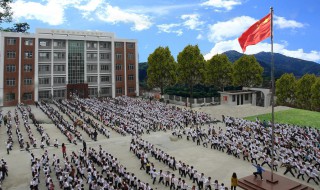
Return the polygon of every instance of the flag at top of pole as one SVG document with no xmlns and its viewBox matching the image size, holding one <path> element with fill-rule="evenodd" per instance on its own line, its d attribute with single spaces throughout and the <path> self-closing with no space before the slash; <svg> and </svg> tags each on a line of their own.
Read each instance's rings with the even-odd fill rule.
<svg viewBox="0 0 320 190">
<path fill-rule="evenodd" d="M 240 45 L 243 51 L 243 54 L 246 50 L 246 47 L 250 45 L 254 45 L 267 38 L 271 36 L 271 13 L 270 13 L 263 18 L 255 23 L 244 32 L 238 39 Z"/>
</svg>

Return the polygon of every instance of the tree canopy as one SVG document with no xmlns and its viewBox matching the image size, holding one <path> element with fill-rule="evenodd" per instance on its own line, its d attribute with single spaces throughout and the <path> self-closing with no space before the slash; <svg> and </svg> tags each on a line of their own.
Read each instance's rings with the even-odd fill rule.
<svg viewBox="0 0 320 190">
<path fill-rule="evenodd" d="M 193 87 L 197 84 L 204 81 L 205 71 L 204 73 L 205 65 L 205 61 L 203 56 L 200 52 L 198 45 L 193 46 L 191 45 L 187 45 L 183 50 L 183 51 L 178 54 L 177 63 L 177 79 L 180 84 L 187 84 L 190 90 L 190 96 L 192 99 L 193 95 Z"/>
<path fill-rule="evenodd" d="M 296 81 L 295 77 L 293 74 L 285 73 L 287 74 L 283 74 L 276 82 L 276 88 L 277 104 L 284 105 L 293 105 L 295 98 L 294 93 L 295 95 Z"/>
<path fill-rule="evenodd" d="M 221 90 L 224 91 L 224 87 L 225 87 L 232 84 L 232 79 L 233 69 L 232 64 L 229 60 L 227 56 L 224 54 L 216 54 L 218 55 L 214 55 L 211 59 L 207 61 L 206 68 L 206 83 L 210 85 L 213 85 L 217 87 Z"/>
<path fill-rule="evenodd" d="M 316 80 L 316 76 L 313 74 L 306 74 L 301 78 L 297 81 L 297 83 L 295 92 L 296 100 L 296 105 L 301 108 L 309 109 L 310 111 L 311 107 L 311 100 L 312 96 L 311 89 L 312 85 L 314 84 Z"/>
<path fill-rule="evenodd" d="M 3 22 L 9 23 L 12 21 L 12 17 L 13 13 L 10 6 L 12 2 L 12 0 L 1 0 L 0 3 L 0 10 L 1 8 L 0 15 L 0 23 L 5 23 Z M 25 23 L 16 23 L 12 26 L 14 27 L 2 28 L 1 26 L 0 30 L 2 31 L 11 32 L 19 32 L 23 33 L 27 32 L 30 28 L 29 24 L 24 22 Z"/>
<path fill-rule="evenodd" d="M 236 61 L 235 62 L 233 66 L 234 70 L 233 79 L 234 85 L 241 86 L 249 87 L 258 86 L 262 83 L 263 79 L 262 77 L 263 69 L 260 65 L 256 60 L 256 58 L 252 55 L 244 55 L 241 57 Z"/>
<path fill-rule="evenodd" d="M 176 78 L 176 72 L 175 74 L 176 65 L 175 61 L 168 47 L 158 47 L 153 53 L 149 55 L 148 59 L 148 63 L 147 76 L 148 74 L 147 82 L 148 86 L 153 88 L 156 87 L 160 88 L 161 92 L 161 95 L 163 95 L 164 89 L 167 86 L 175 84 Z"/>
<path fill-rule="evenodd" d="M 311 98 L 312 110 L 319 111 L 320 111 L 320 77 L 318 77 L 315 83 L 312 85 L 311 90 L 312 95 Z"/>
</svg>

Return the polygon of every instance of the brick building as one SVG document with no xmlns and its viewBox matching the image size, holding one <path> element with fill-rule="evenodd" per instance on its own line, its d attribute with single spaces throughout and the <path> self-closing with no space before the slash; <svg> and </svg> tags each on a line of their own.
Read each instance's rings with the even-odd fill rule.
<svg viewBox="0 0 320 190">
<path fill-rule="evenodd" d="M 41 29 L 37 29 L 35 34 L 0 32 L 0 106 L 13 106 L 21 102 L 27 104 L 31 104 L 35 101 L 52 98 L 67 98 L 72 93 L 76 93 L 81 97 L 112 97 L 124 95 L 131 96 L 135 96 L 139 95 L 138 77 L 138 63 L 137 40 L 117 39 L 113 33 L 90 31 L 61 30 Z"/>
</svg>

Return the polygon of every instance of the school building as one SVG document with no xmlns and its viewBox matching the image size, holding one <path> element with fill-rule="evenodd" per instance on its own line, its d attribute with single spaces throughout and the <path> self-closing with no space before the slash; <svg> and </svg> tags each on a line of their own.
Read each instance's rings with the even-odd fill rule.
<svg viewBox="0 0 320 190">
<path fill-rule="evenodd" d="M 114 97 L 123 95 L 132 96 L 139 96 L 138 73 L 138 49 L 136 40 L 115 38 L 115 33 L 95 31 L 89 31 L 46 29 L 37 29 L 35 33 L 24 33 L 0 32 L 0 106 L 13 106 L 19 103 L 31 104 L 42 99 L 61 98 L 69 98 L 71 94 L 76 94 L 80 97 Z"/>
</svg>

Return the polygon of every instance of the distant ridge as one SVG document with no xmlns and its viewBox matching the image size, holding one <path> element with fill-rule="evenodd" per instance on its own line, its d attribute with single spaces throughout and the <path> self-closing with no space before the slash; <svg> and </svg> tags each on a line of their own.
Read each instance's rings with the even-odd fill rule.
<svg viewBox="0 0 320 190">
<path fill-rule="evenodd" d="M 320 76 L 320 64 L 316 63 L 317 62 L 308 61 L 291 57 L 286 56 L 278 53 L 274 53 L 275 72 L 275 76 L 278 77 L 285 73 L 293 73 L 296 77 L 302 76 L 307 73 L 314 74 Z M 261 52 L 253 55 L 255 56 L 255 57 L 260 64 L 264 69 L 264 71 L 263 75 L 266 76 L 270 76 L 271 72 L 271 56 L 270 52 Z M 228 55 L 227 56 L 232 63 L 233 63 L 243 55 L 243 54 L 233 50 L 229 51 L 227 51 L 222 54 Z"/>
</svg>

